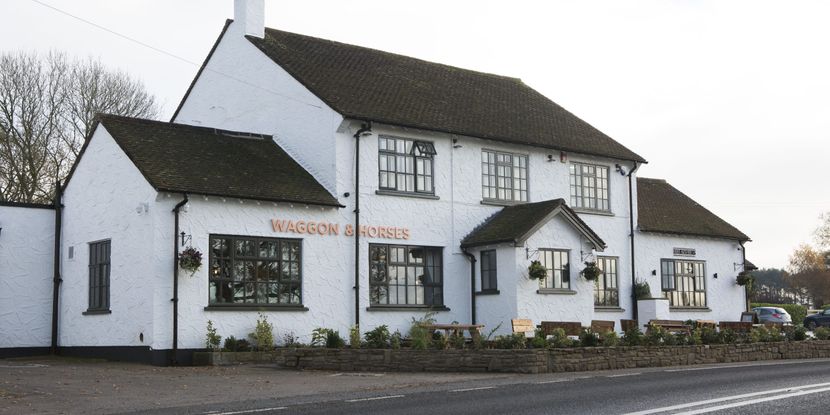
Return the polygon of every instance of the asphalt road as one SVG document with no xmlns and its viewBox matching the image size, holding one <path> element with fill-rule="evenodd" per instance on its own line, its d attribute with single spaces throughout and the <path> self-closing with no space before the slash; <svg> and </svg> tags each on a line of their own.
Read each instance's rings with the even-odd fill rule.
<svg viewBox="0 0 830 415">
<path fill-rule="evenodd" d="M 703 413 L 726 414 L 774 414 L 795 413 L 802 415 L 830 413 L 830 360 L 810 361 L 792 361 L 602 372 L 586 372 L 574 374 L 551 374 L 475 380 L 456 383 L 383 389 L 366 392 L 355 392 L 273 399 L 266 398 L 222 404 L 168 408 L 143 413 L 161 414 L 184 413 L 222 415 L 267 414 L 322 414 L 339 413 L 362 414 L 526 414 L 694 414 Z"/>
</svg>

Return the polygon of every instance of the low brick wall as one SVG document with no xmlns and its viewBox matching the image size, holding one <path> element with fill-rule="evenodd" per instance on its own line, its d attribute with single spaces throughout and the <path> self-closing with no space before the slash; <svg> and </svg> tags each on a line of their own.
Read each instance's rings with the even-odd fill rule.
<svg viewBox="0 0 830 415">
<path fill-rule="evenodd" d="M 583 371 L 721 363 L 787 359 L 830 358 L 830 341 L 792 342 L 691 346 L 574 348 L 545 350 L 438 350 L 322 349 L 316 348 L 280 349 L 270 352 L 200 352 L 194 354 L 194 363 L 204 365 L 228 365 L 246 363 L 271 363 L 284 368 L 343 371 L 400 372 L 489 372 L 536 373 Z"/>
</svg>

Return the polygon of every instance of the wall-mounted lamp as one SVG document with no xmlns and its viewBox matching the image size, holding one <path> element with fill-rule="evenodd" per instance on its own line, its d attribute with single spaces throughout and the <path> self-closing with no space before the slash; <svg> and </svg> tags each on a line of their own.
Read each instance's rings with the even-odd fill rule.
<svg viewBox="0 0 830 415">
<path fill-rule="evenodd" d="M 615 164 L 615 170 L 623 176 L 627 175 L 626 174 L 626 172 L 623 167 L 619 164 Z"/>
<path fill-rule="evenodd" d="M 714 279 L 717 279 L 718 277 L 718 273 L 714 273 L 713 276 Z"/>
<path fill-rule="evenodd" d="M 458 144 L 458 139 L 456 138 L 452 138 L 453 148 L 461 148 L 464 147 L 460 144 Z"/>
<path fill-rule="evenodd" d="M 0 234 L 2 234 L 2 227 L 0 227 Z"/>
<path fill-rule="evenodd" d="M 554 158 L 553 154 L 548 154 L 547 156 L 548 160 L 546 161 L 551 162 L 555 161 L 554 160 Z"/>
<path fill-rule="evenodd" d="M 657 271 L 656 270 L 652 270 L 651 275 L 655 276 L 657 275 Z"/>
</svg>

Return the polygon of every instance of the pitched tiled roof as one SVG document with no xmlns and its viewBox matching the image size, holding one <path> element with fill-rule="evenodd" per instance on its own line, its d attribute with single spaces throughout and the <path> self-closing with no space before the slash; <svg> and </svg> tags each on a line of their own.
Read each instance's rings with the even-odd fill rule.
<svg viewBox="0 0 830 415">
<path fill-rule="evenodd" d="M 389 124 L 471 136 L 505 142 L 538 146 L 560 150 L 644 162 L 643 158 L 515 78 L 494 75 L 425 61 L 387 52 L 266 28 L 265 38 L 247 37 L 253 44 L 326 103 L 345 117 Z"/>
<path fill-rule="evenodd" d="M 644 178 L 637 178 L 638 224 L 640 231 L 726 238 L 746 241 L 749 237 L 669 184 L 665 180 Z"/>
<path fill-rule="evenodd" d="M 152 186 L 159 191 L 178 192 L 271 201 L 280 201 L 329 206 L 340 206 L 337 200 L 303 168 L 267 136 L 231 132 L 202 127 L 109 115 L 100 115 L 99 120 Z"/>
<path fill-rule="evenodd" d="M 555 199 L 541 202 L 522 204 L 506 207 L 496 213 L 462 240 L 461 244 L 463 248 L 501 243 L 518 243 L 530 236 L 539 226 L 543 225 L 546 218 L 557 210 L 566 216 L 578 230 L 595 243 L 601 250 L 606 245 L 599 236 L 568 207 L 563 199 Z"/>
</svg>

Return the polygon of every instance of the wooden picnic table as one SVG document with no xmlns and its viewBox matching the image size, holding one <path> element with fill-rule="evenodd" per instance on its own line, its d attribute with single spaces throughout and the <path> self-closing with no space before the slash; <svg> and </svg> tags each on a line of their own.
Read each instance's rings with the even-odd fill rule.
<svg viewBox="0 0 830 415">
<path fill-rule="evenodd" d="M 447 339 L 452 335 L 459 335 L 463 336 L 465 331 L 469 332 L 470 336 L 474 341 L 480 337 L 480 332 L 484 325 L 480 324 L 423 324 L 421 326 L 430 331 L 439 330 L 443 330 Z"/>
</svg>

